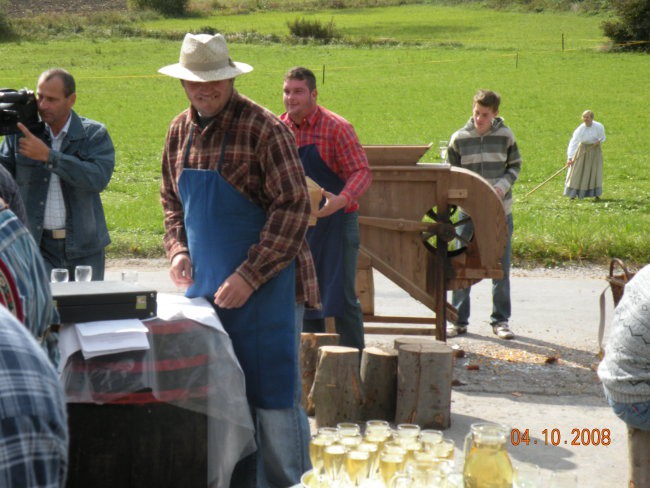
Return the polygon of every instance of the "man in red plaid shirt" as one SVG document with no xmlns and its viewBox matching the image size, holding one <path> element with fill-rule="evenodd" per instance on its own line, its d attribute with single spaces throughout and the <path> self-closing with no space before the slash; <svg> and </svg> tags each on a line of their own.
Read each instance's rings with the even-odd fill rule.
<svg viewBox="0 0 650 488">
<path fill-rule="evenodd" d="M 301 67 L 295 67 L 288 71 L 284 78 L 283 99 L 286 111 L 281 118 L 293 132 L 296 138 L 305 173 L 323 188 L 324 202 L 317 214 L 318 220 L 316 226 L 309 229 L 307 237 L 315 262 L 323 307 L 319 310 L 306 310 L 302 329 L 307 332 L 324 332 L 324 317 L 335 316 L 337 332 L 340 336 L 340 344 L 362 350 L 364 346 L 363 317 L 355 288 L 355 276 L 359 249 L 358 198 L 368 189 L 372 178 L 366 154 L 351 124 L 342 117 L 317 104 L 316 78 L 311 70 Z"/>
</svg>

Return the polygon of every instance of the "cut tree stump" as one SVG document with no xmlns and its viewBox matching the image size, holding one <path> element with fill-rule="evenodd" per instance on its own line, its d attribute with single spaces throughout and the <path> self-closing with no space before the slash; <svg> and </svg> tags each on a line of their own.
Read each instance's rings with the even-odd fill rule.
<svg viewBox="0 0 650 488">
<path fill-rule="evenodd" d="M 399 337 L 395 338 L 393 343 L 395 350 L 399 350 L 401 346 L 409 344 L 446 344 L 443 342 L 438 340 L 434 337 L 422 337 L 406 336 L 404 337 Z"/>
<path fill-rule="evenodd" d="M 339 342 L 339 335 L 326 333 L 301 333 L 301 339 L 300 358 L 301 372 L 302 394 L 301 402 L 303 407 L 309 416 L 314 416 L 314 404 L 309 402 L 308 397 L 312 387 L 316 371 L 318 359 L 318 348 L 325 345 L 337 345 Z"/>
<path fill-rule="evenodd" d="M 309 396 L 315 407 L 316 426 L 335 426 L 338 422 L 350 421 L 357 422 L 361 416 L 361 409 L 364 397 L 362 389 L 359 368 L 359 349 L 341 346 L 321 346 L 318 353 L 318 363 L 312 389 Z"/>
<path fill-rule="evenodd" d="M 362 420 L 372 420 L 370 419 L 393 421 L 395 417 L 395 409 L 397 385 L 397 350 L 387 351 L 374 347 L 369 347 L 364 349 L 362 353 L 360 374 L 365 398 L 362 410 Z"/>
<path fill-rule="evenodd" d="M 650 431 L 641 430 L 628 426 L 628 446 L 629 468 L 630 473 L 629 488 L 635 488 L 650 487 Z"/>
<path fill-rule="evenodd" d="M 447 429 L 450 425 L 451 388 L 453 371 L 452 362 L 452 348 L 443 343 L 437 341 L 430 343 L 402 344 L 398 351 L 397 394 L 395 423 L 415 423 L 425 428 Z"/>
</svg>

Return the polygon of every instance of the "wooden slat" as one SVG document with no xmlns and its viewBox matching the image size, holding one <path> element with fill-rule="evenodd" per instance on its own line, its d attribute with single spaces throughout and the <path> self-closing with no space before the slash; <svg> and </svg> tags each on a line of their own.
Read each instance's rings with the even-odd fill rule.
<svg viewBox="0 0 650 488">
<path fill-rule="evenodd" d="M 370 166 L 385 165 L 415 165 L 420 159 L 431 147 L 432 143 L 427 145 L 365 145 L 363 146 L 369 161 Z"/>
<path fill-rule="evenodd" d="M 408 232 L 426 232 L 435 233 L 438 224 L 429 222 L 414 221 L 403 219 L 397 219 L 374 217 L 368 217 L 360 216 L 358 219 L 360 225 L 365 225 L 372 227 L 389 230 Z"/>
<path fill-rule="evenodd" d="M 365 325 L 364 330 L 365 334 L 403 335 L 410 335 L 435 336 L 435 328 L 432 326 L 379 326 Z"/>
</svg>

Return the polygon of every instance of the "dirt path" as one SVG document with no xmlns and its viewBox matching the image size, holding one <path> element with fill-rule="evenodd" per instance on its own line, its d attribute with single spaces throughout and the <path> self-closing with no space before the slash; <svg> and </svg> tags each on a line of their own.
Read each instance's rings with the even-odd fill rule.
<svg viewBox="0 0 650 488">
<path fill-rule="evenodd" d="M 7 0 L 6 11 L 9 17 L 22 17 L 48 13 L 65 13 L 69 12 L 84 13 L 88 13 L 113 10 L 127 10 L 127 0 Z"/>
</svg>

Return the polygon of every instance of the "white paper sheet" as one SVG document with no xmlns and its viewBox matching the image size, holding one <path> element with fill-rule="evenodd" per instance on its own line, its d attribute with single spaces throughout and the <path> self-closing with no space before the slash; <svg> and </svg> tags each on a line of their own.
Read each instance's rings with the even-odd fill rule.
<svg viewBox="0 0 650 488">
<path fill-rule="evenodd" d="M 225 331 L 213 307 L 206 299 L 201 297 L 195 298 L 187 298 L 183 296 L 171 294 L 158 293 L 157 298 L 157 318 L 167 321 L 185 319 L 190 319 L 225 333 Z"/>
</svg>

